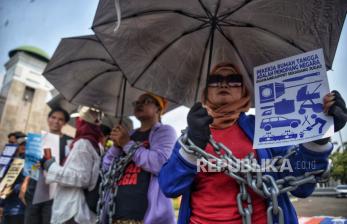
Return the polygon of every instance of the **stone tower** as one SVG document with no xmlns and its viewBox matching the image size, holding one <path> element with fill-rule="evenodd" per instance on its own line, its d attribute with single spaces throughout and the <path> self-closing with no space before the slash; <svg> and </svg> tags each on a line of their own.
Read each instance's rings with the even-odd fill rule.
<svg viewBox="0 0 347 224">
<path fill-rule="evenodd" d="M 47 130 L 47 115 L 50 109 L 45 102 L 50 98 L 50 91 L 54 88 L 42 75 L 43 72 L 49 60 L 48 55 L 40 49 L 29 46 L 21 46 L 9 52 L 9 61 L 5 64 L 6 72 L 0 94 L 0 150 L 2 150 L 4 144 L 7 143 L 7 135 L 11 132 L 15 131 L 30 132 L 39 132 L 42 130 Z"/>
</svg>

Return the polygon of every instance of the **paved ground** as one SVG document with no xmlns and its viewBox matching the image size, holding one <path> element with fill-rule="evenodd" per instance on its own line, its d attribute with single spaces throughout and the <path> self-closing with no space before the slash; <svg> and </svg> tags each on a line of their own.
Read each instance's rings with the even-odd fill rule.
<svg viewBox="0 0 347 224">
<path fill-rule="evenodd" d="M 332 216 L 337 217 L 341 216 L 347 218 L 347 198 L 322 197 L 308 197 L 310 198 L 302 199 L 295 199 L 293 202 L 299 217 L 324 216 Z"/>
<path fill-rule="evenodd" d="M 347 224 L 347 198 L 322 197 L 308 197 L 310 198 L 302 199 L 292 198 L 291 200 L 295 207 L 298 214 L 300 224 Z M 344 217 L 343 221 L 339 221 L 339 219 L 329 218 L 327 217 Z M 178 214 L 178 210 L 175 210 L 176 218 Z"/>
</svg>

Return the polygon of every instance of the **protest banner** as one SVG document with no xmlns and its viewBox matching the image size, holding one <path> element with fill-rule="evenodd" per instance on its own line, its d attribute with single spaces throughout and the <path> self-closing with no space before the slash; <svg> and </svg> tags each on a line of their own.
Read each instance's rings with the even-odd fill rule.
<svg viewBox="0 0 347 224">
<path fill-rule="evenodd" d="M 15 158 L 11 164 L 5 176 L 2 180 L 0 184 L 0 197 L 1 199 L 5 199 L 12 191 L 12 189 L 13 185 L 20 174 L 24 166 L 24 161 L 23 159 Z"/>
<path fill-rule="evenodd" d="M 11 162 L 14 155 L 15 155 L 18 145 L 16 144 L 6 144 L 2 153 L 0 157 L 0 180 L 4 177 Z"/>
<path fill-rule="evenodd" d="M 27 138 L 25 154 L 25 158 L 24 173 L 25 176 L 29 176 L 37 181 L 39 176 L 39 171 L 37 165 L 36 165 L 42 157 L 42 135 L 37 133 L 28 133 Z"/>
<path fill-rule="evenodd" d="M 274 147 L 298 144 L 332 136 L 334 130 L 332 117 L 326 116 L 323 112 L 323 98 L 329 91 L 329 89 L 323 51 L 320 49 L 294 56 L 256 67 L 254 69 L 255 104 L 256 116 L 256 126 L 253 147 L 258 148 Z"/>
<path fill-rule="evenodd" d="M 53 199 L 54 193 L 56 188 L 56 184 L 54 183 L 50 184 L 46 184 L 43 170 L 40 170 L 37 184 L 35 190 L 33 201 L 32 203 L 35 204 L 40 203 Z M 60 139 L 58 135 L 50 133 L 44 132 L 42 132 L 42 141 L 41 150 L 43 153 L 44 149 L 50 149 L 50 150 L 52 157 L 54 157 L 56 161 L 59 161 L 60 157 L 59 148 L 60 150 Z"/>
</svg>

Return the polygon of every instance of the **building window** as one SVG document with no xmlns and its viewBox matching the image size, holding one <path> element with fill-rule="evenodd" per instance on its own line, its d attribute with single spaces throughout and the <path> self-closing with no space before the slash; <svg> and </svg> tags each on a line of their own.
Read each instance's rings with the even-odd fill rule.
<svg viewBox="0 0 347 224">
<path fill-rule="evenodd" d="M 23 100 L 28 102 L 32 102 L 33 98 L 34 98 L 35 90 L 36 89 L 26 86 L 25 89 L 23 97 Z"/>
</svg>

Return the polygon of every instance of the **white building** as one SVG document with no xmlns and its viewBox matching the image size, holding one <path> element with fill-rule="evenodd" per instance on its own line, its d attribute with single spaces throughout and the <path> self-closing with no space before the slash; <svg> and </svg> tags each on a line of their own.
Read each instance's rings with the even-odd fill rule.
<svg viewBox="0 0 347 224">
<path fill-rule="evenodd" d="M 10 132 L 21 131 L 25 133 L 30 132 L 39 132 L 42 130 L 47 130 L 47 123 L 46 121 L 48 113 L 50 109 L 45 102 L 52 97 L 50 91 L 54 89 L 52 85 L 42 76 L 42 74 L 49 60 L 48 54 L 38 48 L 30 46 L 21 46 L 9 52 L 9 61 L 5 64 L 6 72 L 0 92 L 0 151 L 7 140 L 7 136 Z"/>
</svg>

